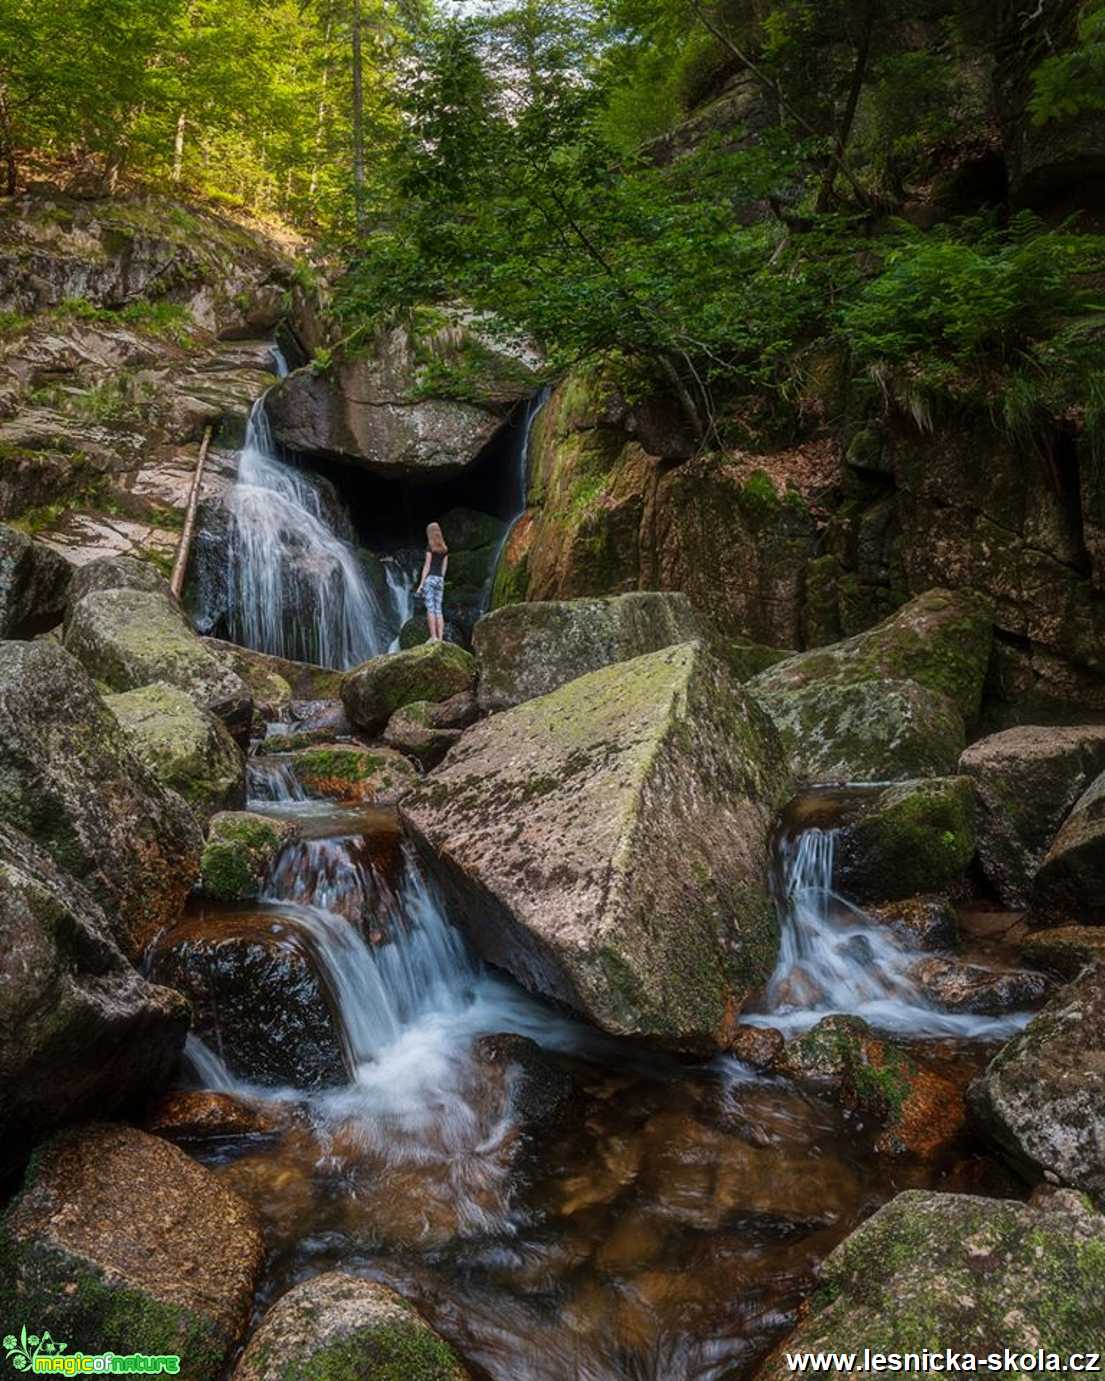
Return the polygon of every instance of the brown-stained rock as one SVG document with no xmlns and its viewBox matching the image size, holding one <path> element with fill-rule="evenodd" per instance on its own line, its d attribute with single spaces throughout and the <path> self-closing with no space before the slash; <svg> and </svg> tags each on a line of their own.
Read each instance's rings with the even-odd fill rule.
<svg viewBox="0 0 1105 1381">
<path fill-rule="evenodd" d="M 166 1094 L 147 1109 L 142 1120 L 144 1130 L 154 1135 L 177 1141 L 194 1141 L 233 1136 L 273 1135 L 285 1129 L 288 1116 L 279 1106 L 271 1104 L 248 1103 L 230 1094 L 209 1090 L 175 1090 Z"/>
</svg>

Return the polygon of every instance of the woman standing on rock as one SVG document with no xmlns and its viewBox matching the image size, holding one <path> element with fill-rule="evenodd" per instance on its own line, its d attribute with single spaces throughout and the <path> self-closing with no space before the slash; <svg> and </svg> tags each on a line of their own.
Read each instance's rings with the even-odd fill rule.
<svg viewBox="0 0 1105 1381">
<path fill-rule="evenodd" d="M 448 549 L 438 522 L 431 522 L 427 528 L 427 546 L 420 584 L 415 594 L 422 594 L 425 601 L 430 641 L 442 641 L 444 634 L 443 605 L 444 583 L 448 562 Z"/>
</svg>

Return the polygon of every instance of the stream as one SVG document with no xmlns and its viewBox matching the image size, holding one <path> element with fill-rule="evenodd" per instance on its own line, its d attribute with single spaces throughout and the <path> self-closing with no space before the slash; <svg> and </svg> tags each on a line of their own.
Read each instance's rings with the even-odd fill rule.
<svg viewBox="0 0 1105 1381">
<path fill-rule="evenodd" d="M 259 901 L 246 908 L 194 901 L 184 923 L 189 934 L 226 939 L 251 933 L 307 959 L 340 1045 L 342 1078 L 310 1088 L 262 1079 L 227 1056 L 228 1032 L 188 1040 L 187 1085 L 226 1092 L 267 1111 L 269 1133 L 196 1143 L 193 1152 L 258 1207 L 266 1231 L 267 1263 L 258 1316 L 291 1285 L 334 1266 L 388 1283 L 417 1305 L 477 1374 L 498 1381 L 709 1381 L 746 1376 L 794 1322 L 824 1254 L 874 1209 L 903 1188 L 934 1185 L 963 1192 L 1010 1193 L 1004 1173 L 964 1143 L 930 1164 L 875 1151 L 879 1126 L 788 1080 L 755 1072 L 729 1055 L 696 1062 L 607 1037 L 545 1003 L 476 958 L 424 876 L 392 810 L 307 799 L 288 764 L 269 757 L 250 764 L 250 809 L 296 822 L 299 836 L 283 847 Z M 784 928 L 779 965 L 751 1022 L 793 1032 L 836 1012 L 861 1014 L 876 1028 L 910 1040 L 918 1059 L 961 1084 L 1028 1015 L 982 1017 L 940 1012 L 910 981 L 911 950 L 833 888 L 835 829 L 821 809 L 810 824 L 798 814 L 775 837 L 775 888 Z M 255 409 L 232 501 L 237 522 L 230 553 L 241 643 L 345 667 L 392 644 L 403 609 L 367 582 L 342 515 L 328 510 L 310 478 L 273 454 L 261 406 Z M 522 1046 L 503 1037 L 535 1041 L 539 1077 L 533 1085 Z M 807 999 L 794 1001 L 798 974 Z"/>
</svg>

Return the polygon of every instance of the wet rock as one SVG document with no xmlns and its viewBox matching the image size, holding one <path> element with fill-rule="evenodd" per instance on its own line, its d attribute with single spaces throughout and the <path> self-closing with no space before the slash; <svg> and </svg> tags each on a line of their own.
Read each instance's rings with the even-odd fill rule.
<svg viewBox="0 0 1105 1381">
<path fill-rule="evenodd" d="M 795 693 L 815 685 L 843 687 L 878 681 L 909 681 L 949 698 L 969 725 L 978 715 L 992 638 L 992 616 L 989 601 L 972 591 L 932 589 L 912 600 L 876 626 L 843 641 L 797 654 L 761 673 L 752 683 L 766 694 Z"/>
<path fill-rule="evenodd" d="M 429 721 L 425 713 L 426 707 L 423 702 L 396 712 L 388 722 L 384 735 L 385 742 L 399 751 L 416 760 L 423 769 L 430 770 L 440 763 L 450 749 L 461 737 L 461 731 L 435 728 Z"/>
<path fill-rule="evenodd" d="M 1033 967 L 1057 974 L 1068 980 L 1076 978 L 1087 964 L 1105 962 L 1105 927 L 1089 926 L 1073 926 L 1039 931 L 1029 934 L 1021 946 L 1021 956 L 1025 963 Z"/>
<path fill-rule="evenodd" d="M 245 811 L 217 813 L 211 820 L 200 864 L 202 892 L 210 899 L 227 902 L 255 899 L 260 895 L 270 871 L 284 845 L 296 835 L 296 828 L 292 822 Z"/>
<path fill-rule="evenodd" d="M 399 650 L 406 650 L 427 643 L 430 639 L 428 618 L 423 614 L 413 616 L 405 622 L 399 633 Z M 444 622 L 444 640 L 449 643 L 467 649 L 469 644 L 462 627 L 447 617 Z"/>
<path fill-rule="evenodd" d="M 932 1002 L 948 1011 L 991 1016 L 1031 1009 L 1042 1004 L 1052 989 L 1052 983 L 1044 974 L 1027 970 L 1000 971 L 933 955 L 912 965 L 909 971 L 910 976 Z"/>
<path fill-rule="evenodd" d="M 1022 1032 L 1009 1041 L 969 1088 L 969 1107 L 978 1127 L 1028 1173 L 1086 1191 L 1100 1201 L 1105 1197 L 1105 967 L 1093 965 L 1068 987 L 1060 990 Z"/>
<path fill-rule="evenodd" d="M 203 643 L 223 659 L 249 688 L 253 699 L 255 713 L 265 720 L 275 720 L 290 709 L 294 692 L 286 674 L 289 668 L 301 664 L 290 663 L 210 638 L 202 638 Z M 320 668 L 313 668 L 314 673 L 324 674 Z M 331 673 L 331 679 L 336 679 L 336 673 Z"/>
<path fill-rule="evenodd" d="M 262 1237 L 253 1211 L 208 1171 L 170 1143 L 129 1127 L 95 1123 L 63 1132 L 36 1152 L 23 1188 L 0 1225 L 0 1251 L 6 1266 L 0 1277 L 0 1311 L 7 1320 L 33 1319 L 35 1328 L 88 1353 L 136 1351 L 182 1357 L 182 1373 L 201 1381 L 217 1379 L 245 1328 L 264 1257 Z"/>
<path fill-rule="evenodd" d="M 151 969 L 156 979 L 186 994 L 193 1004 L 193 1031 L 220 1053 L 234 1073 L 267 1087 L 292 1087 L 304 1090 L 345 1084 L 347 1078 L 340 1039 L 314 959 L 296 926 L 275 911 L 216 913 L 186 920 L 162 938 L 152 956 Z"/>
<path fill-rule="evenodd" d="M 736 1029 L 729 1045 L 729 1053 L 755 1070 L 766 1072 L 774 1069 L 783 1052 L 786 1039 L 778 1029 L 741 1024 Z"/>
<path fill-rule="evenodd" d="M 238 808 L 245 804 L 245 762 L 243 754 L 219 719 L 199 707 L 186 693 L 161 682 L 103 698 L 119 723 L 130 749 L 143 761 L 157 780 L 180 793 L 205 824 L 215 812 Z"/>
<path fill-rule="evenodd" d="M 234 1381 L 286 1381 L 290 1377 L 315 1378 L 347 1376 L 373 1381 L 402 1377 L 409 1381 L 463 1381 L 468 1374 L 450 1348 L 400 1295 L 386 1286 L 334 1271 L 306 1280 L 283 1295 L 264 1317 L 233 1373 Z"/>
<path fill-rule="evenodd" d="M 185 692 L 201 707 L 221 719 L 235 738 L 248 736 L 252 712 L 252 695 L 246 683 L 195 635 L 173 603 L 163 595 L 142 590 L 116 589 L 90 592 L 70 608 L 63 643 L 97 681 L 116 691 L 129 691 L 161 680 Z"/>
<path fill-rule="evenodd" d="M 973 783 L 964 776 L 905 782 L 863 798 L 842 828 L 837 851 L 836 885 L 848 896 L 861 902 L 899 900 L 927 892 L 940 892 L 960 882 L 975 853 Z"/>
<path fill-rule="evenodd" d="M 342 681 L 341 699 L 351 722 L 369 735 L 382 732 L 394 711 L 417 702 L 441 702 L 472 689 L 476 665 L 470 654 L 448 643 L 428 643 L 415 648 L 374 658 L 346 673 Z"/>
<path fill-rule="evenodd" d="M 911 681 L 869 680 L 850 686 L 818 681 L 797 689 L 768 689 L 759 675 L 746 684 L 776 724 L 800 780 L 809 784 L 836 782 L 885 782 L 953 774 L 966 741 L 962 715 L 948 697 Z"/>
<path fill-rule="evenodd" d="M 808 1315 L 773 1353 L 759 1374 L 766 1381 L 780 1381 L 792 1375 L 783 1353 L 852 1352 L 950 1350 L 982 1360 L 997 1349 L 1036 1353 L 1038 1347 L 1061 1355 L 1099 1348 L 1105 1275 L 1100 1248 L 1105 1221 L 1074 1193 L 1057 1194 L 1041 1205 L 913 1189 L 897 1195 L 834 1249 L 819 1267 L 820 1287 L 813 1297 Z M 865 1377 L 877 1374 L 859 1367 L 850 1374 Z"/>
<path fill-rule="evenodd" d="M 978 804 L 976 823 L 979 858 L 986 876 L 1008 908 L 1024 910 L 1030 905 L 1032 882 L 1066 816 L 1087 788 L 1105 768 L 1105 725 L 1027 726 L 1005 730 L 972 744 L 960 758 L 959 771 L 974 779 Z"/>
<path fill-rule="evenodd" d="M 675 1045 L 724 1045 L 741 1002 L 773 968 L 778 942 L 777 918 L 765 891 L 768 823 L 790 787 L 773 727 L 701 644 L 686 644 L 601 669 L 476 725 L 464 735 L 441 768 L 415 788 L 402 807 L 483 953 L 532 989 L 562 1001 L 610 1032 L 654 1036 Z"/>
<path fill-rule="evenodd" d="M 918 896 L 910 898 L 866 907 L 867 914 L 875 921 L 885 925 L 911 948 L 926 950 L 950 949 L 958 942 L 959 928 L 956 909 L 947 898 L 939 896 Z"/>
<path fill-rule="evenodd" d="M 606 598 L 514 604 L 498 609 L 478 622 L 472 638 L 477 661 L 479 705 L 483 712 L 497 711 L 539 697 L 591 671 L 702 636 L 701 624 L 685 595 L 645 591 Z"/>
<path fill-rule="evenodd" d="M 1037 873 L 1032 888 L 1031 903 L 1034 920 L 1054 924 L 1071 923 L 1101 924 L 1105 919 L 1105 772 L 1101 772 L 1083 793 L 1063 823 Z"/>
<path fill-rule="evenodd" d="M 415 780 L 416 774 L 406 757 L 392 748 L 374 748 L 328 743 L 298 751 L 288 760 L 297 779 L 310 797 L 359 802 L 393 802 L 399 799 Z"/>
<path fill-rule="evenodd" d="M 463 691 L 444 701 L 429 706 L 428 712 L 435 727 L 451 729 L 464 730 L 476 722 L 480 716 L 476 697 L 471 691 Z"/>
<path fill-rule="evenodd" d="M 474 1056 L 483 1066 L 506 1068 L 509 1078 L 509 1096 L 511 1109 L 527 1134 L 549 1129 L 564 1118 L 578 1092 L 575 1080 L 564 1062 L 556 1055 L 543 1049 L 536 1041 L 513 1033 L 498 1033 L 478 1038 L 475 1047 Z"/>
<path fill-rule="evenodd" d="M 80 881 L 103 906 L 116 939 L 130 958 L 139 954 L 153 934 L 176 919 L 198 870 L 202 838 L 190 810 L 178 795 L 162 786 L 129 750 L 122 729 L 79 664 L 63 649 L 48 642 L 0 644 L 0 817 L 32 838 L 63 870 Z"/>
<path fill-rule="evenodd" d="M 18 831 L 0 823 L 0 1094 L 7 1151 L 64 1123 L 94 1114 L 104 1115 L 165 1085 L 175 1070 L 190 1019 L 187 1004 L 177 993 L 148 983 L 126 960 L 112 937 L 104 911 L 80 883 L 62 874 L 50 858 Z"/>
<path fill-rule="evenodd" d="M 49 630 L 61 621 L 74 568 L 63 557 L 14 528 L 0 523 L 0 638 L 27 637 Z"/>
<path fill-rule="evenodd" d="M 274 1135 L 284 1130 L 289 1119 L 278 1105 L 245 1102 L 229 1094 L 207 1090 L 175 1090 L 161 1097 L 146 1113 L 143 1119 L 143 1128 L 150 1133 L 170 1140 L 190 1142 L 226 1137 L 259 1136 Z"/>
</svg>

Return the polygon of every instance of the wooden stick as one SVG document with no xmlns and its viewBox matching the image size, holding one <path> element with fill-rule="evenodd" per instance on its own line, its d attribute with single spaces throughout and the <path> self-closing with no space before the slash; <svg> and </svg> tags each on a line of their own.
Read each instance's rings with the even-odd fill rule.
<svg viewBox="0 0 1105 1381">
<path fill-rule="evenodd" d="M 212 435 L 212 428 L 209 424 L 205 429 L 193 478 L 185 520 L 170 581 L 173 594 L 179 598 L 182 593 L 195 522 L 196 511 L 206 458 Z"/>
</svg>

